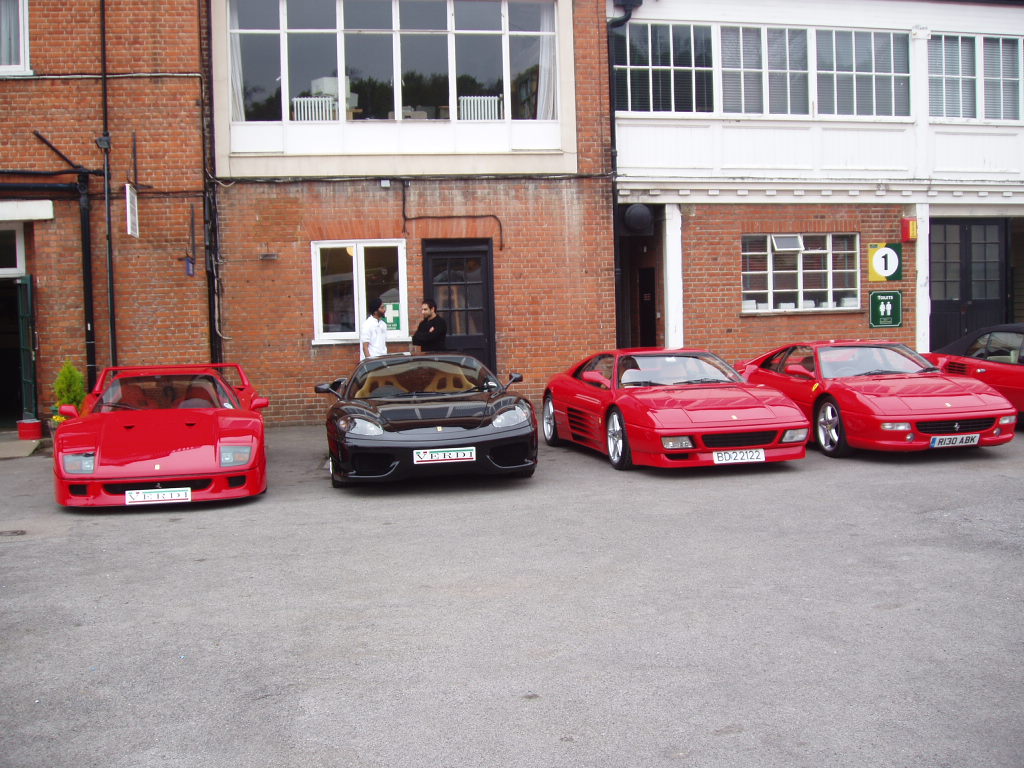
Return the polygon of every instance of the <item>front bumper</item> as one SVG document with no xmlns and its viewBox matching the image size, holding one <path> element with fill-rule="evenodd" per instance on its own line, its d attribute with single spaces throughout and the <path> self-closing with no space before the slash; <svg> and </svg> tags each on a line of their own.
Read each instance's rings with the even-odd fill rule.
<svg viewBox="0 0 1024 768">
<path fill-rule="evenodd" d="M 266 490 L 267 482 L 265 467 L 245 468 L 206 474 L 201 473 L 184 477 L 171 477 L 165 476 L 146 478 L 139 477 L 98 479 L 91 476 L 77 476 L 55 473 L 54 479 L 55 497 L 58 504 L 70 507 L 100 507 L 129 506 L 126 500 L 126 491 L 190 488 L 191 502 L 221 501 L 243 498 L 260 494 Z"/>
<path fill-rule="evenodd" d="M 633 464 L 665 468 L 705 466 L 718 466 L 714 457 L 716 452 L 749 448 L 764 449 L 764 463 L 800 459 L 805 457 L 807 440 L 788 443 L 779 442 L 787 430 L 798 429 L 810 429 L 806 423 L 789 423 L 781 425 L 774 423 L 758 427 L 746 425 L 741 429 L 722 430 L 652 429 L 628 424 L 628 431 Z M 667 450 L 663 447 L 662 437 L 686 435 L 694 441 L 694 448 L 683 450 Z"/>
<path fill-rule="evenodd" d="M 972 413 L 958 413 L 952 418 L 946 413 L 918 415 L 911 419 L 889 416 L 883 417 L 845 412 L 844 416 L 847 441 L 851 447 L 860 449 L 910 452 L 932 450 L 932 437 L 978 434 L 980 439 L 975 447 L 988 447 L 1002 445 L 1014 439 L 1016 424 L 999 425 L 1000 417 L 1014 415 L 1010 410 L 994 414 L 990 412 Z M 882 423 L 908 421 L 912 427 L 911 432 L 883 430 Z"/>
<path fill-rule="evenodd" d="M 387 482 L 403 478 L 466 474 L 494 475 L 530 473 L 537 464 L 537 425 L 532 422 L 517 427 L 480 433 L 474 430 L 457 430 L 441 433 L 420 429 L 405 433 L 388 433 L 378 436 L 327 436 L 332 459 L 332 470 L 336 482 Z M 420 452 L 435 452 L 439 460 L 428 463 L 416 463 L 414 455 Z M 472 447 L 474 454 L 473 460 L 465 460 L 467 454 L 456 451 Z"/>
</svg>

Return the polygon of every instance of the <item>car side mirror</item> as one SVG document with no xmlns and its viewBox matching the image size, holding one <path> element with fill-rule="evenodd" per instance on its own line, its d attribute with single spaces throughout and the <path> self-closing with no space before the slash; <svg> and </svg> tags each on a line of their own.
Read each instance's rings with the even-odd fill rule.
<svg viewBox="0 0 1024 768">
<path fill-rule="evenodd" d="M 334 394 L 338 399 L 342 399 L 340 392 L 341 388 L 347 383 L 347 378 L 343 377 L 335 380 L 329 384 L 325 383 L 316 384 L 314 387 L 314 392 L 320 394 Z"/>
<path fill-rule="evenodd" d="M 261 410 L 269 406 L 270 404 L 269 398 L 262 396 L 258 396 L 253 398 L 249 408 L 252 410 Z"/>
<path fill-rule="evenodd" d="M 80 415 L 77 407 L 70 404 L 64 404 L 59 407 L 59 415 L 69 418 L 76 418 Z"/>
<path fill-rule="evenodd" d="M 605 388 L 610 388 L 611 384 L 609 379 L 597 371 L 587 371 L 582 374 L 582 379 L 584 382 Z"/>
<path fill-rule="evenodd" d="M 785 366 L 784 372 L 789 375 L 801 378 L 809 379 L 813 378 L 812 374 L 803 366 L 796 364 L 790 364 Z"/>
</svg>

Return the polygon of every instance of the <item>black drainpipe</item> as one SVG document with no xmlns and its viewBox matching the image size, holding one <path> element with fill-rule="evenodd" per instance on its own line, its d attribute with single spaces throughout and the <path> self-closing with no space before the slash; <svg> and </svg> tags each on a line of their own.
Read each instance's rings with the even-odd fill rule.
<svg viewBox="0 0 1024 768">
<path fill-rule="evenodd" d="M 611 188 L 611 203 L 613 222 L 613 244 L 616 320 L 616 346 L 621 348 L 629 345 L 627 322 L 628 304 L 622 270 L 622 259 L 620 243 L 621 228 L 618 213 L 618 177 L 616 126 L 616 92 L 614 72 L 614 30 L 628 23 L 634 10 L 642 5 L 643 0 L 617 0 L 614 5 L 623 9 L 625 14 L 607 21 L 607 56 L 610 126 Z"/>
<path fill-rule="evenodd" d="M 101 77 L 102 93 L 103 135 L 96 140 L 97 145 L 104 153 L 104 189 L 106 224 L 106 253 L 110 346 L 110 366 L 118 365 L 116 322 L 112 220 L 110 169 L 111 138 L 109 133 L 108 110 L 108 94 L 106 0 L 100 0 Z"/>
</svg>

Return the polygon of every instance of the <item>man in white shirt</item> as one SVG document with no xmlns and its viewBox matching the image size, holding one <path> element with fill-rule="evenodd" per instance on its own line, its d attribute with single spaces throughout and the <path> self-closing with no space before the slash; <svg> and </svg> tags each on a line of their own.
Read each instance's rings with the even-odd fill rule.
<svg viewBox="0 0 1024 768">
<path fill-rule="evenodd" d="M 370 314 L 363 325 L 360 337 L 360 360 L 371 357 L 387 354 L 386 337 L 387 325 L 384 319 L 386 311 L 380 298 L 375 298 L 370 303 Z"/>
</svg>

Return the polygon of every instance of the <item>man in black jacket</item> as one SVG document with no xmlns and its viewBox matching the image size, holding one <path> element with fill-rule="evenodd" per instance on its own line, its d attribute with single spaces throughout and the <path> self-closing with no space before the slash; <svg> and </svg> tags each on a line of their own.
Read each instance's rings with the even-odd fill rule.
<svg viewBox="0 0 1024 768">
<path fill-rule="evenodd" d="M 445 349 L 445 342 L 447 331 L 447 325 L 445 321 L 437 312 L 437 304 L 431 299 L 424 299 L 422 305 L 422 312 L 423 318 L 412 338 L 413 343 L 420 346 L 421 350 L 425 352 L 432 351 L 440 351 Z"/>
</svg>

